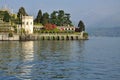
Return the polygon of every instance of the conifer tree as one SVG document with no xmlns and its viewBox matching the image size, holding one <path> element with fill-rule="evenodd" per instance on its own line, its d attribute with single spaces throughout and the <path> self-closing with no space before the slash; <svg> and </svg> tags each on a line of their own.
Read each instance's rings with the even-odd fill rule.
<svg viewBox="0 0 120 80">
<path fill-rule="evenodd" d="M 85 31 L 85 26 L 82 20 L 80 20 L 78 26 L 80 30 L 80 32 L 83 31 Z"/>
<path fill-rule="evenodd" d="M 44 25 L 48 23 L 49 23 L 49 14 L 47 12 L 43 14 L 42 18 L 41 23 Z"/>
<path fill-rule="evenodd" d="M 39 10 L 36 18 L 34 21 L 36 23 L 38 23 L 36 24 L 43 22 L 41 21 L 42 17 L 42 12 L 43 11 Z"/>
<path fill-rule="evenodd" d="M 17 16 L 19 20 L 20 21 L 21 21 L 21 17 L 24 16 L 28 16 L 28 14 L 26 12 L 24 7 L 20 7 L 19 12 L 18 10 Z"/>
</svg>

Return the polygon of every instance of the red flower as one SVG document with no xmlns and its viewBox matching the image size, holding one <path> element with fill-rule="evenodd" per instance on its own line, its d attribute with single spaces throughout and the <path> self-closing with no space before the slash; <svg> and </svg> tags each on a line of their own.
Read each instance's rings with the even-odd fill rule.
<svg viewBox="0 0 120 80">
<path fill-rule="evenodd" d="M 45 25 L 45 29 L 48 30 L 52 30 L 56 28 L 56 25 L 54 24 L 49 23 Z"/>
</svg>

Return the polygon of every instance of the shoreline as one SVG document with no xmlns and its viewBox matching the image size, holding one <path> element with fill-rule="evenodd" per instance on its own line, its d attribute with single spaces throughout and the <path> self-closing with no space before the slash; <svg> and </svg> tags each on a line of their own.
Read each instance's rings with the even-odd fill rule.
<svg viewBox="0 0 120 80">
<path fill-rule="evenodd" d="M 4 34 L 0 35 L 0 41 L 30 41 L 43 40 L 88 40 L 88 37 L 84 37 L 79 34 L 58 34 L 60 33 L 56 34 L 51 34 L 47 33 L 49 34 L 34 34 L 22 35 L 14 34 L 12 35 L 14 36 L 10 37 L 6 34 Z"/>
</svg>

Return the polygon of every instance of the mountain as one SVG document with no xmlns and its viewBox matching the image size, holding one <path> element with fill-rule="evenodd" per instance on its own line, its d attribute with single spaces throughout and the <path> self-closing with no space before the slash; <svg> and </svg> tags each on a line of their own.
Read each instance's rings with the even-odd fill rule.
<svg viewBox="0 0 120 80">
<path fill-rule="evenodd" d="M 88 32 L 90 36 L 101 36 L 114 37 L 120 37 L 120 27 L 109 27 L 111 28 L 106 27 L 102 28 L 103 27 L 99 27 L 97 28 L 96 26 L 95 28 L 91 28 L 87 29 L 87 33 Z"/>
</svg>

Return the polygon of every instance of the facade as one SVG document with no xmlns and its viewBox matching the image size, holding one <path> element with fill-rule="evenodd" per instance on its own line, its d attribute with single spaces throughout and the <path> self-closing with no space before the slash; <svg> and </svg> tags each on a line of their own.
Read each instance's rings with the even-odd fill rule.
<svg viewBox="0 0 120 80">
<path fill-rule="evenodd" d="M 57 28 L 61 30 L 62 32 L 62 30 L 65 31 L 75 31 L 75 27 L 65 26 L 58 26 Z"/>
<path fill-rule="evenodd" d="M 34 25 L 34 29 L 33 27 L 34 31 L 38 31 L 44 28 L 44 26 L 40 25 Z"/>
<path fill-rule="evenodd" d="M 33 16 L 22 16 L 22 28 L 26 30 L 24 31 L 28 34 L 32 34 L 33 32 Z"/>
</svg>

